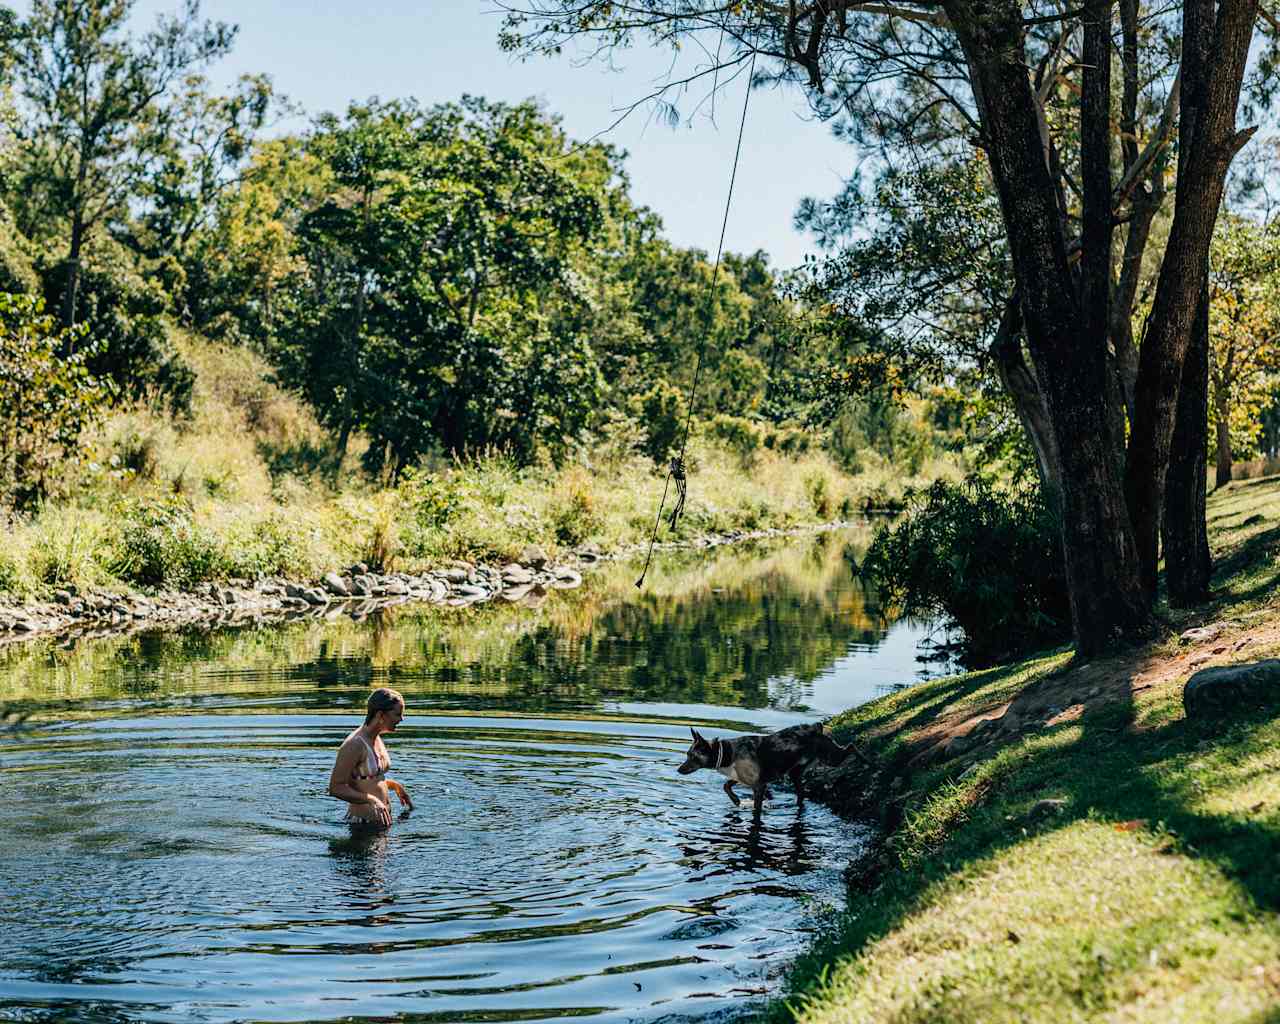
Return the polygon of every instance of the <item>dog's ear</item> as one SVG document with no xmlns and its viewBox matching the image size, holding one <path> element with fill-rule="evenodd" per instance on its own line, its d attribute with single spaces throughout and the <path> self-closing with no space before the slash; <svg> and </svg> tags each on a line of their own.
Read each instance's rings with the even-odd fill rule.
<svg viewBox="0 0 1280 1024">
<path fill-rule="evenodd" d="M 690 727 L 691 734 L 693 739 L 696 743 L 705 743 L 704 739 L 694 728 Z"/>
</svg>

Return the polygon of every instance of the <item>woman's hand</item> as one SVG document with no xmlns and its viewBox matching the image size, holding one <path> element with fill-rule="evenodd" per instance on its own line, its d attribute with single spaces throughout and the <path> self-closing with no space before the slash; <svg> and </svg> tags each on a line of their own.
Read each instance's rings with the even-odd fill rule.
<svg viewBox="0 0 1280 1024">
<path fill-rule="evenodd" d="M 386 826 L 390 826 L 392 818 L 389 807 L 379 797 L 372 795 L 367 795 L 366 804 L 374 809 L 375 815 L 375 819 L 379 825 Z"/>
<path fill-rule="evenodd" d="M 387 779 L 386 783 L 389 789 L 395 792 L 402 806 L 408 811 L 413 811 L 413 804 L 405 788 L 398 781 Z"/>
</svg>

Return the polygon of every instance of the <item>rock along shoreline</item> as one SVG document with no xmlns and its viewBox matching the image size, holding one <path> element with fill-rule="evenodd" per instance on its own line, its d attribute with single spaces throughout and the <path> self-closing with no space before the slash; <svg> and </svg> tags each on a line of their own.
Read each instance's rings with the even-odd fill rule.
<svg viewBox="0 0 1280 1024">
<path fill-rule="evenodd" d="M 496 601 L 533 607 L 543 604 L 553 590 L 572 590 L 582 585 L 583 573 L 598 564 L 622 560 L 647 550 L 647 544 L 634 544 L 606 553 L 593 543 L 581 546 L 566 557 L 552 560 L 540 546 L 528 545 L 517 560 L 499 565 L 457 560 L 417 573 L 375 572 L 361 562 L 308 581 L 275 577 L 202 583 L 189 590 L 159 590 L 152 593 L 66 586 L 54 591 L 52 602 L 0 602 L 0 647 L 42 638 L 86 638 L 198 626 L 212 628 L 274 624 L 308 618 L 336 618 L 344 615 L 358 622 L 382 608 L 415 603 L 459 608 Z M 712 534 L 688 542 L 657 542 L 654 550 L 699 549 L 846 528 L 854 524 L 841 521 L 802 527 Z"/>
</svg>

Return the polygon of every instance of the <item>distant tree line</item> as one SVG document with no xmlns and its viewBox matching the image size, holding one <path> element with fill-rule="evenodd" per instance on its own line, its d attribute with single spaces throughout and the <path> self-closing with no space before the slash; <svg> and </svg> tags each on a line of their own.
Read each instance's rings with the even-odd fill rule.
<svg viewBox="0 0 1280 1024">
<path fill-rule="evenodd" d="M 370 100 L 281 135 L 280 119 L 299 115 L 265 75 L 248 75 L 224 95 L 204 75 L 234 44 L 236 27 L 202 18 L 197 0 L 143 30 L 131 20 L 133 0 L 34 1 L 25 17 L 0 9 L 0 67 L 6 87 L 0 142 L 0 292 L 12 296 L 1 309 L 0 384 L 25 398 L 0 410 L 0 495 L 22 505 L 49 493 L 58 466 L 76 458 L 79 432 L 108 408 L 142 401 L 182 415 L 190 406 L 194 376 L 171 339 L 181 328 L 267 355 L 283 384 L 307 399 L 333 439 L 328 466 L 339 468 L 354 436 L 362 436 L 365 469 L 390 479 L 427 456 L 501 449 L 522 464 L 592 450 L 606 436 L 663 463 L 677 442 L 700 350 L 708 357 L 698 396 L 697 419 L 744 453 L 765 444 L 805 447 L 816 427 L 850 466 L 869 448 L 916 463 L 932 430 L 874 394 L 831 398 L 828 371 L 863 340 L 815 327 L 814 308 L 787 286 L 764 252 L 726 255 L 715 281 L 707 254 L 670 244 L 656 215 L 631 200 L 622 153 L 605 143 L 577 144 L 538 103 L 502 104 L 474 97 L 428 107 L 409 99 Z"/>
</svg>

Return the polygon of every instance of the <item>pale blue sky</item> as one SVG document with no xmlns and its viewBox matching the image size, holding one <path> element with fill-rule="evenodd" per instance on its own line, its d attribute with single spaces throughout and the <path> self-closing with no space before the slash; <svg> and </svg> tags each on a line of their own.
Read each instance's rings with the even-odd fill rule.
<svg viewBox="0 0 1280 1024">
<path fill-rule="evenodd" d="M 497 47 L 501 16 L 486 2 L 416 3 L 370 0 L 362 4 L 332 0 L 203 0 L 204 15 L 241 26 L 235 53 L 213 73 L 216 81 L 246 72 L 266 71 L 279 89 L 312 113 L 341 110 L 353 99 L 414 96 L 425 104 L 455 99 L 465 92 L 511 102 L 536 95 L 564 118 L 565 128 L 575 138 L 586 138 L 614 122 L 617 109 L 651 92 L 670 57 L 653 51 L 633 51 L 619 56 L 620 71 L 573 66 L 568 57 L 514 62 Z M 725 247 L 737 252 L 765 248 L 779 267 L 797 264 L 813 244 L 791 228 L 793 211 L 802 195 L 832 196 L 853 165 L 853 150 L 833 139 L 826 126 L 810 119 L 799 91 L 762 89 L 753 93 Z M 607 137 L 630 154 L 627 163 L 636 199 L 661 214 L 668 235 L 675 243 L 715 252 L 740 112 L 743 78 L 717 104 L 715 126 L 702 117 L 673 130 L 638 111 Z M 176 10 L 178 0 L 139 0 L 135 15 L 149 24 L 157 12 Z M 697 98 L 690 96 L 680 106 L 691 108 Z"/>
</svg>

